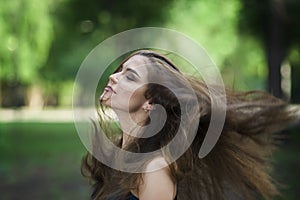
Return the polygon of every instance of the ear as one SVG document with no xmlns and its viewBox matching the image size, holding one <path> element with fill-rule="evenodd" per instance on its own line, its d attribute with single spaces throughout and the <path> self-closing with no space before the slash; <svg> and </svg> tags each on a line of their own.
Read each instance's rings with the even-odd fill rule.
<svg viewBox="0 0 300 200">
<path fill-rule="evenodd" d="M 147 112 L 151 110 L 153 110 L 154 107 L 153 104 L 149 103 L 149 101 L 146 101 L 143 105 L 142 107 L 145 112 Z"/>
</svg>

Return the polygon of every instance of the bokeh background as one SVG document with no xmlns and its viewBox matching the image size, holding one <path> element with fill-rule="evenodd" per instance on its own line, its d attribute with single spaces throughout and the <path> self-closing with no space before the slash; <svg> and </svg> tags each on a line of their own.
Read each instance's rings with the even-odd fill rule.
<svg viewBox="0 0 300 200">
<path fill-rule="evenodd" d="M 0 200 L 21 199 L 88 199 L 90 194 L 89 182 L 80 175 L 80 162 L 86 151 L 75 130 L 72 117 L 72 94 L 74 79 L 82 61 L 95 46 L 112 35 L 133 28 L 149 26 L 171 28 L 187 35 L 203 46 L 219 68 L 227 86 L 239 90 L 266 90 L 278 97 L 295 104 L 300 103 L 300 29 L 300 0 L 210 0 L 155 0 L 149 1 L 129 0 L 0 0 Z M 277 199 L 300 199 L 300 144 L 299 125 L 282 132 L 287 137 L 282 142 L 280 150 L 272 158 L 274 165 L 274 175 L 282 185 L 281 189 L 283 196 Z"/>
</svg>

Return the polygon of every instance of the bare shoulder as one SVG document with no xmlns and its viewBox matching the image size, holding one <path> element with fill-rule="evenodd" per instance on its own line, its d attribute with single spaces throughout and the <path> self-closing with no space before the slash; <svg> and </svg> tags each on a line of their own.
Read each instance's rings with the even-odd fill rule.
<svg viewBox="0 0 300 200">
<path fill-rule="evenodd" d="M 168 164 L 166 160 L 162 157 L 157 157 L 155 158 L 148 163 L 146 167 L 146 171 L 151 172 L 160 171 L 161 168 L 164 171 L 168 170 Z"/>
<path fill-rule="evenodd" d="M 146 167 L 146 171 L 150 171 L 148 172 L 143 174 L 143 180 L 140 186 L 139 187 L 139 191 L 138 195 L 140 200 L 148 200 L 152 199 L 163 200 L 173 200 L 176 194 L 176 185 L 173 181 L 170 175 L 170 173 L 168 165 L 166 161 L 163 157 L 158 157 L 150 161 Z"/>
</svg>

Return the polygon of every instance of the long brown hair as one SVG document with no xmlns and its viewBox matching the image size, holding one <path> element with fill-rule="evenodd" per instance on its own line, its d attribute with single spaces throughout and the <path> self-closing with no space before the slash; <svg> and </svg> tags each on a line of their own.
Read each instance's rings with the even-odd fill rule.
<svg viewBox="0 0 300 200">
<path fill-rule="evenodd" d="M 140 55 L 147 57 L 152 65 L 168 70 L 168 76 L 158 78 L 175 84 L 177 89 L 184 88 L 188 81 L 194 91 L 200 107 L 195 116 L 199 116 L 196 120 L 188 123 L 197 123 L 197 133 L 192 143 L 178 160 L 169 165 L 171 176 L 177 186 L 177 199 L 236 199 L 234 198 L 255 199 L 262 197 L 268 200 L 279 194 L 275 182 L 270 175 L 271 166 L 269 158 L 275 146 L 275 140 L 274 133 L 284 128 L 293 118 L 293 112 L 287 110 L 287 104 L 281 100 L 274 97 L 266 92 L 258 91 L 239 92 L 226 90 L 226 98 L 227 102 L 225 123 L 220 138 L 211 152 L 201 160 L 198 156 L 200 147 L 205 137 L 211 118 L 211 100 L 207 85 L 198 78 L 187 76 L 180 72 L 172 62 L 164 56 L 152 51 L 141 50 L 134 53 L 124 60 L 119 67 L 127 60 L 133 56 Z M 93 199 L 107 199 L 111 198 L 124 199 L 130 190 L 137 189 L 142 179 L 142 173 L 126 173 L 112 169 L 103 164 L 89 153 L 82 159 L 82 174 L 91 179 L 94 187 Z M 166 109 L 167 119 L 162 129 L 157 134 L 150 138 L 135 138 L 126 150 L 134 152 L 150 152 L 166 145 L 174 138 L 179 129 L 181 109 L 178 98 L 169 88 L 153 83 L 149 83 L 145 95 L 145 99 L 150 99 L 152 104 L 160 104 Z M 190 95 L 182 95 L 183 100 L 190 101 Z M 121 146 L 121 139 L 116 139 L 116 145 Z M 158 73 L 153 71 L 151 76 Z M 101 119 L 100 124 L 105 124 Z M 97 128 L 95 131 L 97 136 Z M 100 110 L 105 111 L 105 108 Z M 188 132 L 188 129 L 183 131 Z"/>
</svg>

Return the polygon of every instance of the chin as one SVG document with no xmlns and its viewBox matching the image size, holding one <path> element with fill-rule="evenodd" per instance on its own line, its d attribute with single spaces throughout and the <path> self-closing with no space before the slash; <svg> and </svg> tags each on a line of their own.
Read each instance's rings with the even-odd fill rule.
<svg viewBox="0 0 300 200">
<path fill-rule="evenodd" d="M 103 106 L 111 107 L 110 101 L 108 100 L 100 100 L 100 104 L 105 105 Z"/>
</svg>

